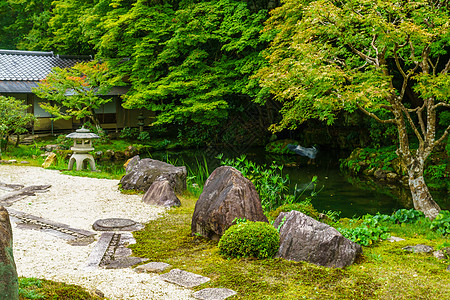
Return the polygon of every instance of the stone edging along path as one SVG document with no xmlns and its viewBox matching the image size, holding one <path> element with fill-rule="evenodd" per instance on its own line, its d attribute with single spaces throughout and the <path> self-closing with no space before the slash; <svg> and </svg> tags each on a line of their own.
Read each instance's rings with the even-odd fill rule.
<svg viewBox="0 0 450 300">
<path fill-rule="evenodd" d="M 33 205 L 43 204 L 47 201 L 56 199 L 60 202 L 69 201 L 64 199 L 64 191 L 58 194 L 58 184 L 46 185 L 35 185 L 32 190 L 24 185 L 29 183 L 23 179 L 20 183 L 2 183 L 4 173 L 0 164 L 0 190 L 10 192 L 6 194 L 0 192 L 1 205 L 6 205 L 15 226 L 14 231 L 18 246 L 15 245 L 15 256 L 18 267 L 19 276 L 38 277 L 80 285 L 93 291 L 98 290 L 102 291 L 107 298 L 115 299 L 225 299 L 237 293 L 227 289 L 206 289 L 193 293 L 185 283 L 187 279 L 190 283 L 190 288 L 207 282 L 209 278 L 177 269 L 172 270 L 165 274 L 159 275 L 148 272 L 161 272 L 145 265 L 132 269 L 130 267 L 147 260 L 131 256 L 131 250 L 125 246 L 135 242 L 130 231 L 109 231 L 103 228 L 101 233 L 87 230 L 85 222 L 78 229 L 77 222 L 70 221 L 77 216 L 67 216 L 69 224 L 61 222 L 64 218 L 60 218 L 56 221 L 45 218 L 47 210 L 54 216 L 58 205 L 49 205 L 43 209 L 37 209 L 38 213 L 34 215 Z M 53 253 L 40 260 L 41 253 L 54 248 L 57 253 Z M 84 179 L 67 177 L 75 181 L 97 181 L 94 179 Z M 117 213 L 112 215 L 103 214 L 98 217 L 112 217 L 119 220 Z M 39 168 L 25 167 L 43 173 L 50 171 Z M 63 176 L 56 171 L 51 171 L 52 175 Z M 37 194 L 46 192 L 58 195 L 45 195 Z M 152 262 L 146 265 L 156 265 L 164 263 Z M 49 263 L 47 269 L 39 267 L 47 264 L 45 260 Z M 79 256 L 81 252 L 85 253 L 84 259 Z M 63 261 L 55 263 L 60 256 Z M 95 238 L 100 235 L 98 241 L 94 244 Z M 30 207 L 26 206 L 24 202 L 29 202 Z M 183 288 L 176 288 L 173 284 L 178 285 Z M 172 266 L 165 266 L 166 271 Z M 141 228 L 130 226 L 135 230 Z M 25 267 L 25 273 L 20 271 Z M 31 242 L 36 235 L 35 242 Z M 101 225 L 108 224 L 102 221 Z M 139 198 L 139 205 L 148 206 L 141 204 Z M 41 247 L 44 251 L 36 248 Z M 37 266 L 32 266 L 32 262 Z"/>
</svg>

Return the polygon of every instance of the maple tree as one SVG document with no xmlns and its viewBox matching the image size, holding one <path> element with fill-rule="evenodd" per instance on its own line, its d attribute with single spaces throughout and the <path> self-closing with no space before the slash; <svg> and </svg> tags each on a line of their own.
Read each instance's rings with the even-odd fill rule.
<svg viewBox="0 0 450 300">
<path fill-rule="evenodd" d="M 381 123 L 394 125 L 398 132 L 398 154 L 407 172 L 415 209 L 424 212 L 427 217 L 434 218 L 441 209 L 431 196 L 423 176 L 425 161 L 435 147 L 444 141 L 449 134 L 450 123 L 438 137 L 436 127 L 439 112 L 449 109 L 450 85 L 450 10 L 448 1 L 418 0 L 393 1 L 389 0 L 326 0 L 312 1 L 284 0 L 282 6 L 273 11 L 265 30 L 276 35 L 266 54 L 269 65 L 259 71 L 258 76 L 264 89 L 269 90 L 283 105 L 281 111 L 283 119 L 272 127 L 273 132 L 286 128 L 293 129 L 308 119 L 319 119 L 331 124 L 339 111 L 346 110 L 352 112 L 357 109 Z M 411 137 L 408 133 L 408 127 L 413 132 Z M 413 142 L 418 144 L 417 149 L 412 146 Z"/>
</svg>

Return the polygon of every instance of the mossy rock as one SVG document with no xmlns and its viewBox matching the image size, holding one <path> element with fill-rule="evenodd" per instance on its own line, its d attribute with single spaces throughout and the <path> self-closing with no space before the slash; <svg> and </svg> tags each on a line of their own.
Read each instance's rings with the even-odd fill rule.
<svg viewBox="0 0 450 300">
<path fill-rule="evenodd" d="M 227 229 L 221 238 L 218 245 L 219 253 L 225 257 L 234 258 L 248 257 L 261 259 L 274 257 L 277 252 L 278 252 L 280 240 L 278 231 L 270 224 L 263 222 L 255 222 L 248 221 L 234 225 Z"/>
<path fill-rule="evenodd" d="M 283 140 L 278 140 L 270 143 L 266 145 L 265 150 L 267 152 L 278 154 L 295 154 L 294 152 L 290 151 L 287 147 L 288 144 L 292 144 L 297 145 L 300 143 L 298 141 L 290 139 L 285 139 Z"/>
</svg>

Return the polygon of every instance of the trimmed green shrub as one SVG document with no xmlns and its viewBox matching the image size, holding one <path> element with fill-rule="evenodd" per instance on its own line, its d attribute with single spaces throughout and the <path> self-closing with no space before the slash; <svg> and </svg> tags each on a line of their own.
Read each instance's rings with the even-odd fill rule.
<svg viewBox="0 0 450 300">
<path fill-rule="evenodd" d="M 442 210 L 431 223 L 430 228 L 442 234 L 450 234 L 450 211 Z"/>
<path fill-rule="evenodd" d="M 226 257 L 232 258 L 251 257 L 262 259 L 267 258 L 271 258 L 278 252 L 280 240 L 278 231 L 274 227 L 267 223 L 263 222 L 254 222 L 248 221 L 246 222 L 241 222 L 228 228 L 220 240 L 218 245 L 220 254 Z"/>
</svg>

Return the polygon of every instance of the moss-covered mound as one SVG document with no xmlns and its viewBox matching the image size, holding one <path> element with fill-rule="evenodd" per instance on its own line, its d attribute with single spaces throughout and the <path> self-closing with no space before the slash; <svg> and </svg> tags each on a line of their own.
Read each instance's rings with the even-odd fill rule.
<svg viewBox="0 0 450 300">
<path fill-rule="evenodd" d="M 220 254 L 226 257 L 234 258 L 247 257 L 262 258 L 260 259 L 268 258 L 272 258 L 278 251 L 280 241 L 278 232 L 274 227 L 267 223 L 261 222 L 252 222 L 248 221 L 246 222 L 237 224 L 230 227 L 224 234 L 220 240 L 218 245 Z"/>
</svg>

